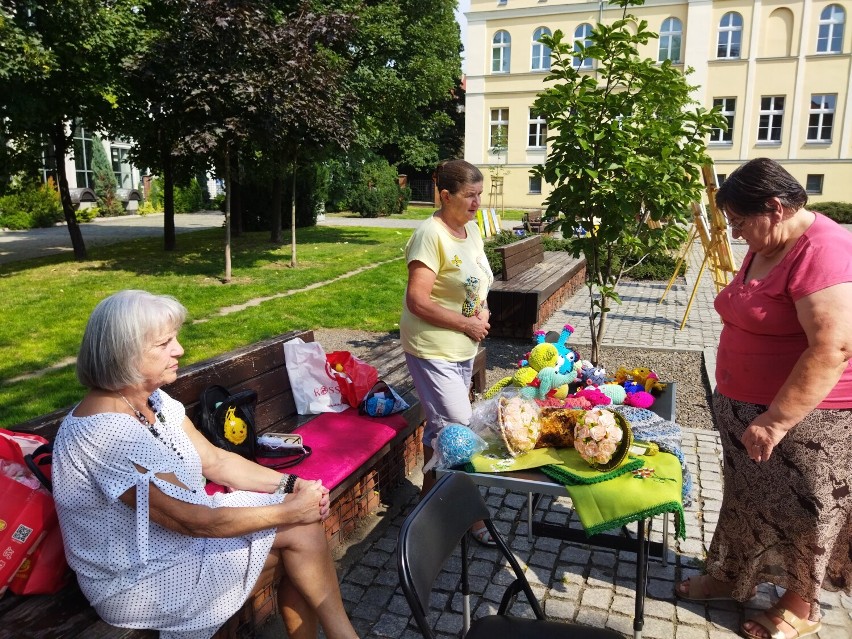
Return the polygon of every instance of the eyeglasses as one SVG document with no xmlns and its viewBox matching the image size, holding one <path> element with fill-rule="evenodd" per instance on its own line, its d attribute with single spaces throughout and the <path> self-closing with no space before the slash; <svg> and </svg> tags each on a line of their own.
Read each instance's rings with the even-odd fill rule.
<svg viewBox="0 0 852 639">
<path fill-rule="evenodd" d="M 731 218 L 728 214 L 724 214 L 725 219 L 727 223 L 731 230 L 736 232 L 740 232 L 744 226 L 748 223 L 750 218 L 743 218 L 737 221 Z"/>
</svg>

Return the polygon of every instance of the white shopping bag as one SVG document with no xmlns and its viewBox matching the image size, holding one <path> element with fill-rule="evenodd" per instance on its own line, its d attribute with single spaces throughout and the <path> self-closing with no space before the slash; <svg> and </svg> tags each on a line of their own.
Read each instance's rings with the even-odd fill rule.
<svg viewBox="0 0 852 639">
<path fill-rule="evenodd" d="M 331 377 L 324 348 L 317 342 L 305 342 L 300 338 L 295 338 L 283 344 L 286 366 L 297 410 L 302 415 L 329 412 L 342 412 L 351 407 L 342 397 L 338 381 Z"/>
</svg>

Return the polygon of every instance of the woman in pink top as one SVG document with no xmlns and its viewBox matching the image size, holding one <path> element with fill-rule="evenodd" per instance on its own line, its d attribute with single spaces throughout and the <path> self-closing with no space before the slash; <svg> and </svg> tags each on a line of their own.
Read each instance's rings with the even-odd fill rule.
<svg viewBox="0 0 852 639">
<path fill-rule="evenodd" d="M 743 238 L 750 247 L 738 274 L 714 301 L 724 323 L 717 359 L 714 411 L 724 451 L 724 493 L 716 529 L 708 552 L 705 575 L 688 579 L 676 587 L 678 597 L 696 601 L 724 599 L 746 600 L 754 596 L 758 584 L 770 582 L 786 591 L 770 608 L 743 623 L 743 635 L 755 639 L 814 635 L 820 628 L 820 589 L 852 591 L 852 344 L 852 234 L 824 216 L 806 209 L 807 195 L 799 183 L 776 162 L 764 158 L 752 160 L 734 171 L 716 193 L 716 204 L 725 214 L 734 236 Z"/>
</svg>

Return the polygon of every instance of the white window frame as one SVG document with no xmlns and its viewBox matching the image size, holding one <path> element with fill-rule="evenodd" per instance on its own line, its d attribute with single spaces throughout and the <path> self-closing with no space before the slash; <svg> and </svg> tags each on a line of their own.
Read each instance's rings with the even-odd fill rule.
<svg viewBox="0 0 852 639">
<path fill-rule="evenodd" d="M 820 15 L 816 53 L 842 53 L 845 19 L 845 12 L 843 8 L 836 4 L 831 4 L 824 8 Z"/>
<path fill-rule="evenodd" d="M 740 59 L 742 54 L 742 45 L 743 17 L 737 12 L 731 11 L 724 14 L 721 19 L 719 25 L 717 44 L 717 59 Z"/>
<path fill-rule="evenodd" d="M 511 36 L 506 30 L 498 30 L 495 34 L 492 40 L 492 50 L 491 69 L 492 73 L 510 73 L 511 46 Z"/>
<path fill-rule="evenodd" d="M 508 137 L 509 115 L 509 111 L 508 107 L 500 107 L 490 109 L 489 136 L 489 150 L 496 148 L 496 138 L 499 130 L 502 128 L 504 135 L 504 140 L 508 149 Z"/>
<path fill-rule="evenodd" d="M 761 96 L 757 137 L 758 143 L 767 144 L 781 144 L 783 135 L 783 121 L 785 101 L 785 96 Z M 772 136 L 774 130 L 777 130 L 777 138 Z"/>
<path fill-rule="evenodd" d="M 528 149 L 542 149 L 546 148 L 547 130 L 547 123 L 545 118 L 540 114 L 535 113 L 533 109 L 530 109 L 528 123 Z"/>
<path fill-rule="evenodd" d="M 75 178 L 77 188 L 93 188 L 94 184 L 93 177 L 91 150 L 94 144 L 100 143 L 82 124 L 75 128 L 73 136 L 73 152 L 75 164 Z"/>
<path fill-rule="evenodd" d="M 721 107 L 720 112 L 722 116 L 727 120 L 728 128 L 726 131 L 720 128 L 712 128 L 709 140 L 710 144 L 724 144 L 729 145 L 733 143 L 734 122 L 736 111 L 736 97 L 722 97 L 720 98 L 713 98 L 713 107 Z"/>
<path fill-rule="evenodd" d="M 583 41 L 584 46 L 588 47 L 591 43 L 588 37 L 591 34 L 592 28 L 591 24 L 587 23 L 582 23 L 576 28 L 574 33 L 575 51 L 577 50 L 577 43 Z M 577 69 L 593 69 L 593 62 L 592 58 L 584 58 L 581 60 L 578 56 L 574 56 L 572 64 Z"/>
<path fill-rule="evenodd" d="M 675 64 L 681 63 L 682 43 L 682 34 L 683 32 L 682 23 L 678 18 L 670 17 L 662 22 L 659 38 L 659 43 L 658 62 L 661 63 L 668 60 Z"/>
<path fill-rule="evenodd" d="M 133 166 L 128 157 L 130 149 L 130 145 L 120 144 L 111 144 L 109 157 L 113 172 L 116 177 L 118 188 L 125 188 L 129 189 L 133 188 Z M 116 170 L 116 164 L 118 164 L 118 170 Z M 116 160 L 116 155 L 118 155 L 118 160 Z"/>
<path fill-rule="evenodd" d="M 531 71 L 549 71 L 551 67 L 551 49 L 539 41 L 543 35 L 551 36 L 551 32 L 549 28 L 541 26 L 535 29 L 532 36 L 531 59 Z"/>
<path fill-rule="evenodd" d="M 836 109 L 836 94 L 812 94 L 811 98 L 809 114 L 808 127 L 806 138 L 809 143 L 818 143 L 827 144 L 831 142 Z"/>
</svg>

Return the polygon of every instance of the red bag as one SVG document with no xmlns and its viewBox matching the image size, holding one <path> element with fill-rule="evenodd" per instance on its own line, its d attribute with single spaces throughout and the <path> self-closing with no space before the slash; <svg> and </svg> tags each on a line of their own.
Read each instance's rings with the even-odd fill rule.
<svg viewBox="0 0 852 639">
<path fill-rule="evenodd" d="M 378 380 L 378 374 L 377 369 L 347 351 L 335 351 L 326 355 L 329 375 L 339 383 L 341 394 L 344 400 L 352 407 L 358 407 Z"/>
<path fill-rule="evenodd" d="M 15 594 L 51 594 L 63 587 L 69 574 L 52 495 L 46 488 L 37 486 L 32 470 L 23 471 L 24 468 L 34 468 L 42 477 L 38 482 L 49 482 L 50 455 L 39 454 L 38 448 L 49 443 L 40 436 L 0 429 L 0 464 L 18 480 L 0 472 L 0 494 L 4 495 L 0 503 L 0 596 L 8 586 Z M 29 484 L 18 481 L 23 477 Z"/>
</svg>

